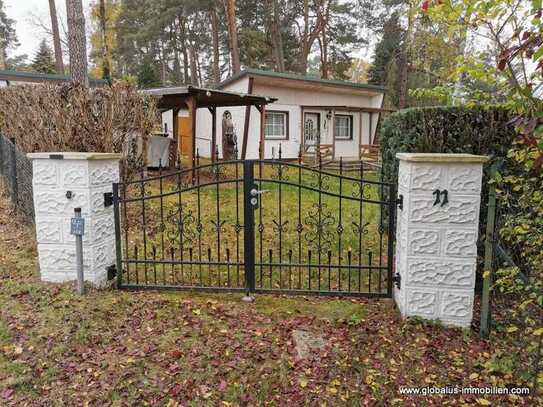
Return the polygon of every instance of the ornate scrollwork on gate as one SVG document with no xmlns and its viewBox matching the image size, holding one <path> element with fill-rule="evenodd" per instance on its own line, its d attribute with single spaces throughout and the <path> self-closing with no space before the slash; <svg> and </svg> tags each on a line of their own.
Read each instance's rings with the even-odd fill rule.
<svg viewBox="0 0 543 407">
<path fill-rule="evenodd" d="M 310 187 L 318 189 L 322 191 L 329 191 L 330 187 L 330 176 L 319 172 L 311 172 L 310 175 L 309 185 Z"/>
<path fill-rule="evenodd" d="M 271 166 L 272 170 L 274 173 L 272 177 L 274 180 L 281 181 L 288 181 L 289 179 L 288 171 L 286 171 L 287 169 L 284 164 L 278 163 L 272 163 Z"/>
<path fill-rule="evenodd" d="M 167 232 L 166 234 L 167 238 L 172 245 L 175 243 L 180 242 L 189 246 L 192 244 L 196 237 L 195 218 L 191 209 L 187 209 L 187 203 L 183 203 L 176 205 L 167 213 L 166 218 L 167 224 L 172 226 L 171 228 L 167 228 Z"/>
<path fill-rule="evenodd" d="M 352 222 L 353 228 L 355 232 L 360 234 L 363 235 L 367 235 L 369 232 L 368 227 L 370 224 L 370 222 L 367 222 L 364 224 L 363 225 L 355 222 Z"/>
<path fill-rule="evenodd" d="M 309 245 L 311 245 L 316 248 L 319 253 L 324 253 L 331 248 L 334 237 L 334 231 L 333 226 L 335 223 L 335 218 L 332 216 L 331 211 L 327 210 L 327 205 L 323 203 L 321 204 L 315 203 L 305 219 L 305 224 L 309 227 L 304 236 Z"/>
<path fill-rule="evenodd" d="M 371 184 L 367 184 L 363 182 L 355 183 L 355 187 L 352 192 L 352 196 L 355 198 L 362 199 L 371 199 Z"/>
</svg>

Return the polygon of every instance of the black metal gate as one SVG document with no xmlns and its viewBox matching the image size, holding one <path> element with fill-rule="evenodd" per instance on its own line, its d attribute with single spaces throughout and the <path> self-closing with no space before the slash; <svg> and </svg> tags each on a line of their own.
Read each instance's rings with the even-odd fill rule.
<svg viewBox="0 0 543 407">
<path fill-rule="evenodd" d="M 276 292 L 283 293 L 364 296 L 391 296 L 392 280 L 396 193 L 393 185 L 377 179 L 377 174 L 365 172 L 363 166 L 353 174 L 346 175 L 341 162 L 338 171 L 334 172 L 279 160 L 239 160 L 221 162 L 154 176 L 114 184 L 113 195 L 116 228 L 117 276 L 118 287 L 129 289 L 174 289 L 219 291 Z"/>
</svg>

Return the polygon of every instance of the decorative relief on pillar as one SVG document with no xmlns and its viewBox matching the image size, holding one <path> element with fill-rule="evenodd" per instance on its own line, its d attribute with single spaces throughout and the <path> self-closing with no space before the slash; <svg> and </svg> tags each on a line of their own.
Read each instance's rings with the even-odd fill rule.
<svg viewBox="0 0 543 407">
<path fill-rule="evenodd" d="M 472 295 L 467 293 L 444 292 L 442 296 L 441 315 L 445 317 L 464 318 L 470 316 L 472 311 Z"/>
<path fill-rule="evenodd" d="M 410 174 L 410 168 L 408 163 L 402 161 L 399 165 L 398 182 L 398 187 L 399 189 L 404 188 L 409 188 Z"/>
<path fill-rule="evenodd" d="M 107 165 L 102 165 L 93 169 L 90 174 L 91 184 L 94 185 L 104 184 L 118 182 L 119 176 L 119 170 L 117 164 L 109 164 Z"/>
<path fill-rule="evenodd" d="M 464 263 L 452 260 L 418 259 L 410 259 L 408 265 L 408 284 L 419 285 L 425 285 L 471 287 L 473 283 L 475 272 L 475 263 Z"/>
<path fill-rule="evenodd" d="M 103 270 L 109 266 L 114 263 L 115 256 L 114 249 L 114 243 L 110 241 L 96 246 L 93 249 L 93 268 L 95 273 L 97 269 Z"/>
<path fill-rule="evenodd" d="M 39 185 L 56 185 L 58 181 L 57 176 L 57 167 L 54 163 L 41 161 L 36 161 L 33 165 L 33 178 L 34 184 Z"/>
<path fill-rule="evenodd" d="M 58 191 L 44 191 L 35 193 L 36 213 L 50 213 L 55 215 L 64 214 L 73 214 L 73 209 L 77 207 L 81 207 L 83 212 L 88 212 L 88 196 L 86 191 L 76 191 L 71 199 L 66 199 L 65 191 L 60 190 Z"/>
<path fill-rule="evenodd" d="M 409 246 L 409 251 L 411 255 L 437 255 L 440 250 L 440 240 L 438 231 L 430 230 L 411 230 L 409 234 L 409 238 L 408 242 Z"/>
<path fill-rule="evenodd" d="M 61 224 L 58 220 L 40 220 L 38 219 L 36 223 L 36 230 L 37 238 L 38 242 L 43 243 L 62 243 Z"/>
<path fill-rule="evenodd" d="M 477 221 L 478 207 L 478 202 L 473 197 L 455 196 L 446 206 L 434 205 L 435 197 L 416 197 L 412 198 L 410 208 L 410 218 L 411 222 L 429 223 L 443 223 L 466 224 L 472 224 Z"/>
<path fill-rule="evenodd" d="M 424 291 L 420 290 L 412 290 L 414 289 L 408 291 L 407 296 L 407 311 L 413 314 L 435 315 L 437 307 L 437 294 L 433 292 Z"/>
<path fill-rule="evenodd" d="M 451 166 L 449 169 L 448 189 L 452 191 L 461 191 L 464 193 L 479 193 L 481 189 L 481 185 L 482 175 L 480 166 L 464 167 L 466 166 Z"/>
<path fill-rule="evenodd" d="M 75 267 L 75 247 L 52 245 L 40 245 L 38 249 L 40 262 L 40 268 L 54 270 L 54 271 L 69 270 L 73 270 Z M 89 254 L 84 252 L 84 257 L 83 262 L 85 267 L 89 267 Z"/>
<path fill-rule="evenodd" d="M 62 166 L 62 172 L 63 186 L 87 186 L 87 168 L 86 163 L 82 163 L 74 164 L 69 163 L 69 165 Z"/>
<path fill-rule="evenodd" d="M 477 231 L 448 230 L 445 234 L 445 255 L 460 256 L 476 256 L 476 247 Z"/>
<path fill-rule="evenodd" d="M 93 240 L 96 241 L 103 240 L 112 237 L 114 234 L 114 224 L 112 216 L 105 216 L 107 217 L 95 218 L 92 223 Z"/>
<path fill-rule="evenodd" d="M 442 180 L 444 180 L 444 168 L 437 166 L 414 166 L 411 171 L 412 171 L 412 179 L 411 190 L 424 190 L 431 191 L 439 187 Z"/>
</svg>

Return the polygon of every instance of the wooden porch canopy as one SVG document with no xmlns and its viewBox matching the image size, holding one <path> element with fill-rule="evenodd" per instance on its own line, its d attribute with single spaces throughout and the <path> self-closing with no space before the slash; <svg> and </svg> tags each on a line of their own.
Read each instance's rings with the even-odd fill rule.
<svg viewBox="0 0 543 407">
<path fill-rule="evenodd" d="M 260 141 L 261 151 L 263 151 L 264 133 L 264 124 L 265 106 L 278 100 L 273 98 L 248 94 L 244 94 L 190 86 L 183 87 L 172 87 L 149 89 L 142 91 L 145 93 L 157 96 L 159 97 L 157 104 L 158 109 L 162 111 L 172 110 L 175 119 L 180 109 L 188 109 L 191 120 L 191 130 L 192 146 L 190 158 L 193 168 L 195 164 L 196 146 L 196 112 L 198 108 L 207 108 L 210 112 L 212 116 L 212 142 L 211 157 L 213 162 L 217 159 L 216 154 L 216 107 L 250 106 L 255 106 L 259 111 L 261 115 Z M 173 120 L 173 128 L 174 138 L 178 141 L 178 124 L 176 119 Z M 248 137 L 244 137 L 243 142 L 243 150 L 245 153 Z M 246 159 L 243 155 L 242 159 Z"/>
</svg>

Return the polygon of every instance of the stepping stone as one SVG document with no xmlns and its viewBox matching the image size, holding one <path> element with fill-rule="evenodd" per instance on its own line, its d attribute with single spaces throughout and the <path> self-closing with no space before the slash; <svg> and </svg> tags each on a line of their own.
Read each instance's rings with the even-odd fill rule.
<svg viewBox="0 0 543 407">
<path fill-rule="evenodd" d="M 307 331 L 301 330 L 295 330 L 291 333 L 295 344 L 295 348 L 299 359 L 304 359 L 309 357 L 313 350 L 321 350 L 325 347 L 327 342 L 320 336 Z"/>
</svg>

